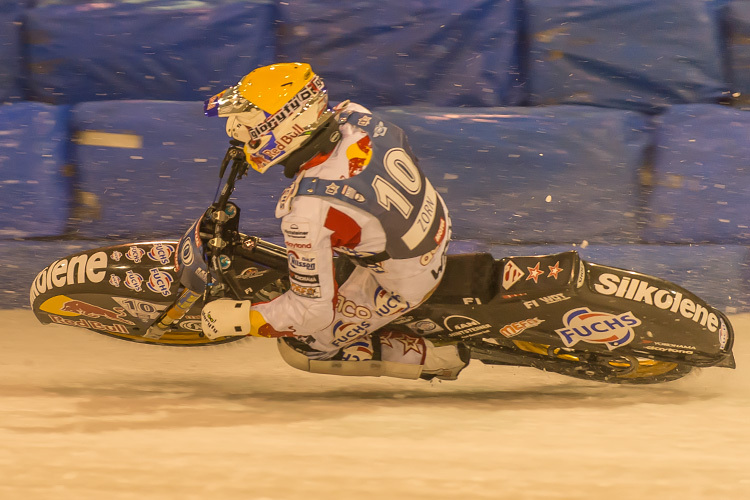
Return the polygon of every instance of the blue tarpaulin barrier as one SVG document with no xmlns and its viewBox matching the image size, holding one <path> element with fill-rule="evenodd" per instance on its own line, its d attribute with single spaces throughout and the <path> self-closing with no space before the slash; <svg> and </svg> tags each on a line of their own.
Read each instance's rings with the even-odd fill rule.
<svg viewBox="0 0 750 500">
<path fill-rule="evenodd" d="M 589 104 L 657 113 L 669 105 L 699 102 L 714 103 L 730 96 L 722 67 L 721 36 L 715 2 L 694 0 L 525 0 L 529 29 L 528 79 L 531 104 Z"/>
<path fill-rule="evenodd" d="M 750 103 L 750 2 L 733 0 L 729 3 L 725 17 L 727 29 L 727 56 L 729 77 L 732 91 L 739 102 L 745 104 Z"/>
<path fill-rule="evenodd" d="M 40 103 L 15 103 L 0 106 L 0 215 L 0 238 L 7 239 L 63 235 L 65 231 L 71 200 L 71 187 L 70 176 L 65 169 L 68 139 L 67 120 L 67 109 Z"/>
<path fill-rule="evenodd" d="M 76 5 L 55 5 L 27 10 L 28 50 L 30 73 L 29 90 L 31 99 L 54 103 L 76 103 L 86 101 L 120 99 L 188 100 L 203 100 L 235 83 L 255 67 L 274 62 L 273 5 L 269 3 L 246 2 L 181 8 L 173 2 L 164 1 L 142 4 L 95 3 Z"/>
<path fill-rule="evenodd" d="M 21 29 L 21 10 L 16 2 L 0 1 L 0 102 L 12 100 L 17 101 L 22 100 L 23 96 L 21 87 L 22 75 L 22 68 L 21 64 L 22 58 Z"/>
<path fill-rule="evenodd" d="M 646 241 L 662 243 L 688 243 L 701 242 L 724 243 L 750 243 L 750 212 L 747 208 L 750 195 L 750 113 L 728 107 L 715 105 L 677 105 L 657 118 L 656 141 L 652 192 L 648 199 L 648 223 L 642 232 Z"/>
<path fill-rule="evenodd" d="M 501 108 L 474 110 L 447 108 L 403 108 L 386 111 L 387 118 L 407 131 L 412 146 L 428 176 L 443 195 L 451 211 L 455 238 L 507 243 L 530 242 L 620 242 L 637 240 L 637 215 L 639 200 L 638 174 L 649 142 L 648 122 L 645 116 L 635 112 L 578 106 L 559 106 L 542 108 Z"/>
<path fill-rule="evenodd" d="M 342 100 L 350 98 L 369 106 L 407 105 L 417 103 L 451 106 L 495 106 L 520 104 L 525 98 L 519 66 L 519 0 L 417 1 L 386 0 L 378 2 L 342 2 L 338 0 L 317 0 L 304 2 L 281 2 L 279 6 L 282 25 L 278 54 L 285 60 L 309 62 L 325 81 L 334 99 Z"/>
<path fill-rule="evenodd" d="M 76 145 L 73 155 L 79 170 L 78 195 L 84 204 L 74 226 L 77 236 L 91 238 L 142 237 L 178 237 L 213 201 L 219 181 L 219 166 L 229 144 L 223 119 L 205 118 L 201 102 L 107 101 L 80 104 L 73 108 L 72 123 Z M 238 182 L 238 204 L 243 208 L 242 219 L 260 236 L 279 233 L 279 222 L 274 218 L 275 198 L 289 182 L 281 180 L 283 168 L 262 176 L 251 170 L 250 177 Z"/>
</svg>

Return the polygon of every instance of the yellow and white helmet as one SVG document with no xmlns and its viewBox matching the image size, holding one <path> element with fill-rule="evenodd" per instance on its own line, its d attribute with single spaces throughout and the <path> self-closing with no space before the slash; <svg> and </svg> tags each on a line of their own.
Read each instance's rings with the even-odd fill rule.
<svg viewBox="0 0 750 500">
<path fill-rule="evenodd" d="M 247 161 L 256 170 L 263 173 L 275 164 L 284 163 L 293 153 L 309 142 L 319 128 L 331 121 L 332 114 L 328 107 L 328 95 L 322 80 L 307 63 L 281 63 L 258 68 L 247 75 L 236 85 L 225 90 L 206 101 L 204 107 L 206 116 L 227 117 L 226 130 L 230 137 L 245 143 L 244 149 Z"/>
</svg>

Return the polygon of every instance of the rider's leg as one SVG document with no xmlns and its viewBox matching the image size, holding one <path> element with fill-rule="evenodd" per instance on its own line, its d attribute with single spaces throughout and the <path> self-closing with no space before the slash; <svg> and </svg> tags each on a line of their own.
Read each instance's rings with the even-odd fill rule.
<svg viewBox="0 0 750 500">
<path fill-rule="evenodd" d="M 417 306 L 428 292 L 413 295 L 411 302 L 383 288 L 370 270 L 357 267 L 339 290 L 336 313 L 331 327 L 312 334 L 308 343 L 280 340 L 279 348 L 284 360 L 296 368 L 317 373 L 368 376 L 388 376 L 402 378 L 437 378 L 453 380 L 469 361 L 468 351 L 465 347 L 452 345 L 436 347 L 428 340 L 408 333 L 391 331 L 377 334 L 372 334 L 409 310 Z"/>
<path fill-rule="evenodd" d="M 351 376 L 383 376 L 412 379 L 421 378 L 430 379 L 435 377 L 444 380 L 455 380 L 462 369 L 466 367 L 470 359 L 468 350 L 463 344 L 437 347 L 428 340 L 402 333 L 390 332 L 383 335 L 365 335 L 350 345 L 339 350 L 331 359 L 318 359 L 322 353 L 310 349 L 308 345 L 291 338 L 279 338 L 278 347 L 283 359 L 291 366 L 301 370 L 316 373 Z"/>
</svg>

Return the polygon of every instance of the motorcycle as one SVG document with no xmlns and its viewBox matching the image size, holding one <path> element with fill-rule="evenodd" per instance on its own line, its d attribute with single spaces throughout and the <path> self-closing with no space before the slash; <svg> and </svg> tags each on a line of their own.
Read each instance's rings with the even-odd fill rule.
<svg viewBox="0 0 750 500">
<path fill-rule="evenodd" d="M 443 281 L 428 300 L 384 328 L 425 337 L 437 345 L 464 343 L 470 350 L 472 359 L 490 365 L 525 366 L 599 383 L 648 384 L 677 380 L 698 367 L 736 367 L 732 350 L 735 334 L 727 316 L 681 286 L 652 276 L 584 261 L 574 250 L 550 255 L 506 257 L 498 260 L 488 253 L 448 255 Z M 188 229 L 180 239 L 122 244 L 80 252 L 54 261 L 36 276 L 30 290 L 31 308 L 40 322 L 80 327 L 118 339 L 162 346 L 207 346 L 230 343 L 245 337 L 208 338 L 201 331 L 200 310 L 206 302 L 224 297 L 262 302 L 270 300 L 289 289 L 287 249 L 239 231 L 240 208 L 229 200 L 238 182 L 249 170 L 240 146 L 231 144 L 220 167 L 220 180 L 232 166 L 217 200 Z M 338 256 L 335 265 L 339 284 L 355 266 L 346 256 Z M 356 304 L 338 304 L 352 309 L 351 314 L 357 315 Z M 278 342 L 295 343 L 293 337 L 279 338 Z"/>
</svg>

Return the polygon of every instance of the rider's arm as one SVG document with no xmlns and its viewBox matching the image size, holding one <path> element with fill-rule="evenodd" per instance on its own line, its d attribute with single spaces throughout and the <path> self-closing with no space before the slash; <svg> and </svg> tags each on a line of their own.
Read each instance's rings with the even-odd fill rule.
<svg viewBox="0 0 750 500">
<path fill-rule="evenodd" d="M 336 285 L 334 277 L 332 239 L 333 231 L 325 226 L 330 206 L 319 199 L 308 197 L 298 197 L 293 202 L 291 212 L 282 218 L 282 228 L 288 253 L 291 289 L 270 302 L 255 304 L 251 313 L 251 335 L 269 337 L 296 335 L 306 335 L 327 327 L 333 321 L 336 296 Z"/>
</svg>

